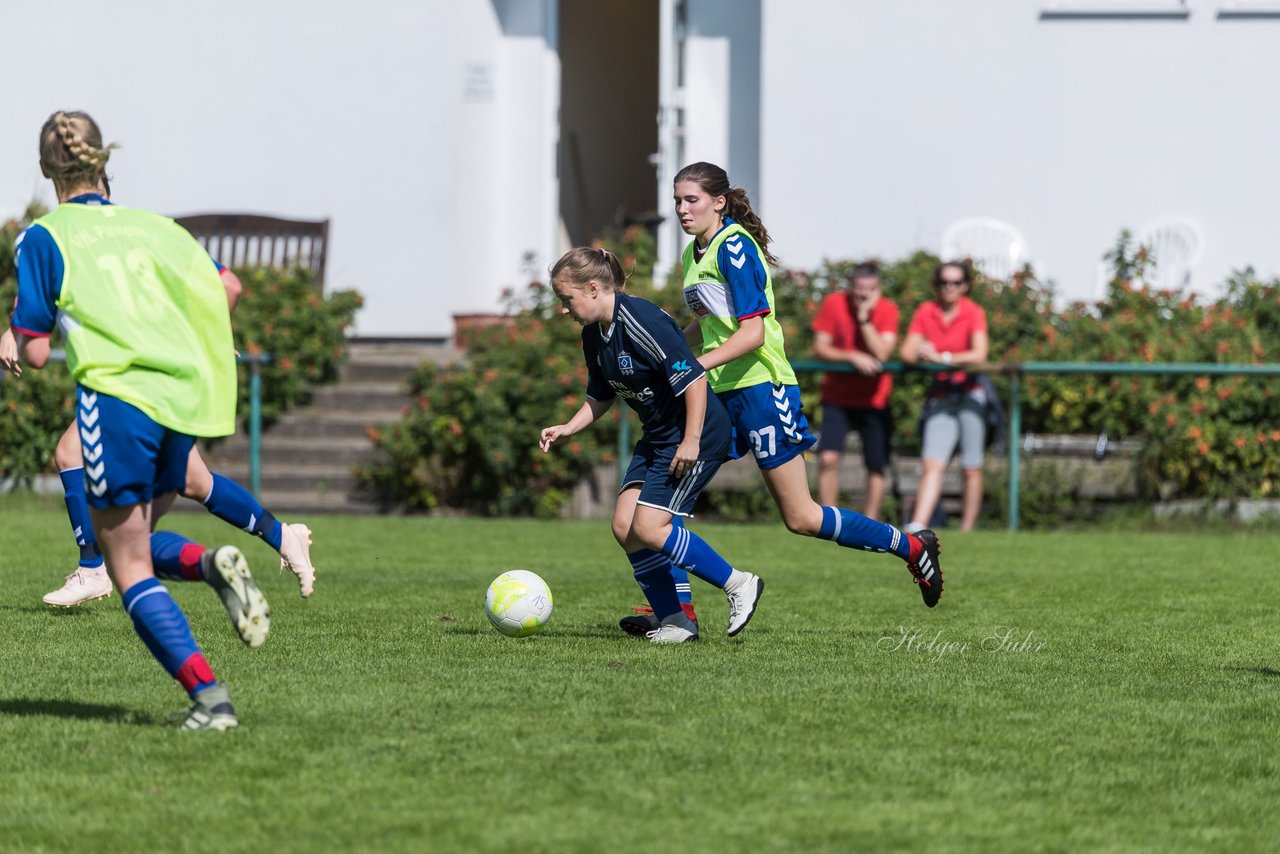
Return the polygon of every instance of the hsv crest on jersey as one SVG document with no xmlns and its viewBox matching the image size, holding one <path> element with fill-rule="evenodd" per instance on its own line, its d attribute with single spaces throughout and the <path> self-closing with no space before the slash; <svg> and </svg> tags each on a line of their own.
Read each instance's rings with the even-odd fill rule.
<svg viewBox="0 0 1280 854">
<path fill-rule="evenodd" d="M 628 354 L 623 352 L 618 355 L 619 370 L 625 375 L 634 375 L 634 368 L 632 357 Z"/>
</svg>

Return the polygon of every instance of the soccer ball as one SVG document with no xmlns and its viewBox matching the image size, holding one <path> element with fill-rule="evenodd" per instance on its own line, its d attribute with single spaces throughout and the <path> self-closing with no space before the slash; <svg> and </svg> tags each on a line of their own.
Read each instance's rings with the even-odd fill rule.
<svg viewBox="0 0 1280 854">
<path fill-rule="evenodd" d="M 512 637 L 526 637 L 539 631 L 547 622 L 551 616 L 553 608 L 553 599 L 549 588 L 540 576 L 527 570 L 511 570 L 500 575 L 489 585 L 485 599 L 486 614 L 493 625 L 500 633 Z"/>
</svg>

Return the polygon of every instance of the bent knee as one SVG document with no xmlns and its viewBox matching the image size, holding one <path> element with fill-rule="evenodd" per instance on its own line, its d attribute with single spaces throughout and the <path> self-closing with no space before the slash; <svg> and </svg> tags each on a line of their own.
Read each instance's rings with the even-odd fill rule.
<svg viewBox="0 0 1280 854">
<path fill-rule="evenodd" d="M 822 521 L 822 510 L 820 505 L 814 503 L 809 508 L 783 513 L 782 520 L 786 528 L 792 533 L 804 536 L 817 536 L 820 530 Z"/>
</svg>

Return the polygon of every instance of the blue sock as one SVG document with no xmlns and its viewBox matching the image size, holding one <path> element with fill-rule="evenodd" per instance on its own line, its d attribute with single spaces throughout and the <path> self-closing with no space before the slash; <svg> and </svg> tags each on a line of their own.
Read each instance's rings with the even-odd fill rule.
<svg viewBox="0 0 1280 854">
<path fill-rule="evenodd" d="M 677 593 L 677 589 L 672 577 L 670 560 L 662 554 L 648 549 L 644 549 L 626 555 L 633 568 L 634 577 L 659 620 L 681 611 L 681 605 Z"/>
<path fill-rule="evenodd" d="M 669 564 L 669 571 L 674 581 L 679 602 L 683 604 L 692 604 L 692 592 L 687 571 L 673 564 Z M 679 516 L 673 516 L 672 525 L 677 528 L 684 528 L 683 518 Z"/>
<path fill-rule="evenodd" d="M 154 571 L 158 577 L 177 581 L 205 581 L 201 568 L 200 559 L 206 548 L 174 532 L 168 531 L 156 531 L 151 536 L 151 555 Z"/>
<path fill-rule="evenodd" d="M 168 673 L 180 682 L 191 696 L 217 682 L 193 637 L 185 615 L 158 579 L 149 578 L 135 584 L 122 594 L 122 603 L 133 622 L 135 630 L 155 658 Z"/>
<path fill-rule="evenodd" d="M 662 551 L 673 563 L 722 590 L 733 572 L 732 567 L 703 540 L 683 527 L 673 527 L 672 532 L 663 546 Z"/>
<path fill-rule="evenodd" d="M 85 495 L 85 487 L 83 466 L 60 471 L 59 475 L 64 489 L 64 498 L 68 515 L 79 549 L 79 567 L 96 568 L 103 566 L 104 560 L 96 539 Z"/>
<path fill-rule="evenodd" d="M 209 512 L 232 525 L 261 538 L 277 551 L 281 548 L 282 524 L 271 514 L 246 490 L 235 482 L 217 473 L 212 473 L 214 486 L 202 502 Z"/>
<path fill-rule="evenodd" d="M 823 518 L 818 538 L 837 542 L 841 546 L 876 552 L 891 552 L 905 560 L 909 559 L 910 538 L 894 526 L 874 520 L 850 510 L 828 506 L 822 506 Z"/>
</svg>

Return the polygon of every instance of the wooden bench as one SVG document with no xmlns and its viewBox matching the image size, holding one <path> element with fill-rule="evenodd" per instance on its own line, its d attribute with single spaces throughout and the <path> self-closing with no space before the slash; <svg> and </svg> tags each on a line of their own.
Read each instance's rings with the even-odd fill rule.
<svg viewBox="0 0 1280 854">
<path fill-rule="evenodd" d="M 176 217 L 175 221 L 189 231 L 216 260 L 228 267 L 239 268 L 260 266 L 282 268 L 298 265 L 309 269 L 315 274 L 317 288 L 322 291 L 324 287 L 329 220 L 292 220 L 252 214 L 215 213 Z"/>
</svg>

